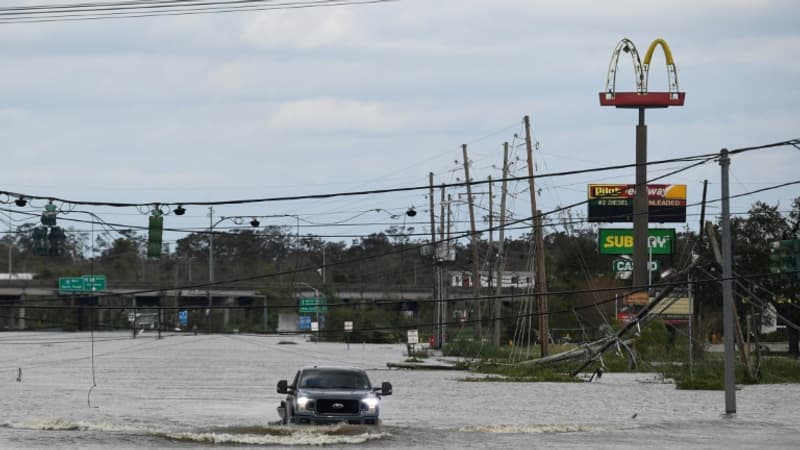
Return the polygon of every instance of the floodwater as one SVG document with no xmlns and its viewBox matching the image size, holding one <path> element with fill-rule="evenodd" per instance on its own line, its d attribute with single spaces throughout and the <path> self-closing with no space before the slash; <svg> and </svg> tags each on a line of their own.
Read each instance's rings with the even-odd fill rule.
<svg viewBox="0 0 800 450">
<path fill-rule="evenodd" d="M 746 386 L 737 392 L 737 415 L 725 417 L 723 391 L 681 391 L 652 374 L 607 374 L 593 383 L 474 383 L 458 381 L 469 374 L 463 372 L 387 370 L 386 362 L 403 362 L 405 346 L 306 342 L 302 337 L 233 335 L 164 335 L 161 340 L 146 332 L 135 339 L 126 333 L 64 333 L 0 332 L 0 449 L 219 449 L 307 447 L 384 449 L 417 448 L 718 448 L 736 449 L 797 448 L 800 419 L 798 408 L 800 384 Z M 382 426 L 279 426 L 276 408 L 282 396 L 274 391 L 278 379 L 291 379 L 297 367 L 307 365 L 344 365 L 365 368 L 374 382 L 391 381 L 395 392 L 381 403 Z"/>
</svg>

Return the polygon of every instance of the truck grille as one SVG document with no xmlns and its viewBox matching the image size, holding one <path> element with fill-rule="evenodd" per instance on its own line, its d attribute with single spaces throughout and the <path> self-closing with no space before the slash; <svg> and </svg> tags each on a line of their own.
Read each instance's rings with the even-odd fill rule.
<svg viewBox="0 0 800 450">
<path fill-rule="evenodd" d="M 360 410 L 360 403 L 358 400 L 332 399 L 319 399 L 316 403 L 316 409 L 318 413 L 331 414 L 357 414 Z"/>
</svg>

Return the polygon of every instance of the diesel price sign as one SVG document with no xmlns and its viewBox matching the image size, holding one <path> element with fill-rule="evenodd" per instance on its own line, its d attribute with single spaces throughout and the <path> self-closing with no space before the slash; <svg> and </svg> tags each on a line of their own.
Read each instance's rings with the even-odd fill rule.
<svg viewBox="0 0 800 450">
<path fill-rule="evenodd" d="M 588 188 L 588 222 L 633 222 L 633 204 L 635 193 L 635 185 L 625 184 L 591 184 Z M 649 184 L 647 188 L 648 200 L 649 222 L 686 222 L 686 185 L 680 184 L 673 185 L 659 184 Z"/>
</svg>

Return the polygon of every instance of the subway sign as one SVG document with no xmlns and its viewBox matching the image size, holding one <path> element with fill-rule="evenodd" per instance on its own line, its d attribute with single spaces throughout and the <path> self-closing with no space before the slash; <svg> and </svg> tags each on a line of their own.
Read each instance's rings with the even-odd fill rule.
<svg viewBox="0 0 800 450">
<path fill-rule="evenodd" d="M 599 229 L 599 249 L 601 254 L 633 254 L 633 229 Z M 676 236 L 675 229 L 648 229 L 648 245 L 649 251 L 654 255 L 669 255 L 674 253 Z"/>
<path fill-rule="evenodd" d="M 629 184 L 589 184 L 588 189 L 588 222 L 633 222 L 633 205 L 635 194 L 635 185 Z M 648 192 L 648 221 L 658 223 L 682 223 L 686 221 L 686 196 L 687 186 L 683 184 L 650 184 L 647 186 Z"/>
</svg>

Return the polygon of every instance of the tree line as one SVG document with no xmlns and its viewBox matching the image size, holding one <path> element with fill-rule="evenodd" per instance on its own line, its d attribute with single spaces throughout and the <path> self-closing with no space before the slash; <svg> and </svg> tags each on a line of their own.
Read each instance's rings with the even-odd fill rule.
<svg viewBox="0 0 800 450">
<path fill-rule="evenodd" d="M 301 282 L 320 287 L 335 285 L 343 286 L 430 287 L 434 281 L 430 252 L 424 251 L 426 243 L 415 236 L 411 227 L 397 226 L 346 242 L 331 242 L 311 234 L 297 235 L 290 227 L 270 226 L 213 233 L 213 262 L 214 280 L 223 284 L 246 278 L 246 284 L 288 303 L 294 286 Z M 94 233 L 67 227 L 63 253 L 57 256 L 38 256 L 34 250 L 33 225 L 25 223 L 1 239 L 11 250 L 10 262 L 0 258 L 0 268 L 13 264 L 13 273 L 33 273 L 36 279 L 49 280 L 92 273 L 106 275 L 110 286 L 116 283 L 140 282 L 163 287 L 187 286 L 209 282 L 209 232 L 193 232 L 165 246 L 162 257 L 156 260 L 146 258 L 146 233 L 130 230 Z M 631 281 L 618 278 L 611 268 L 614 256 L 599 254 L 597 230 L 589 227 L 573 227 L 566 223 L 547 227 L 544 235 L 549 311 L 576 311 L 570 314 L 554 314 L 551 318 L 552 329 L 573 330 L 573 334 L 597 329 L 607 323 L 623 305 L 610 299 L 623 293 Z M 771 241 L 796 237 L 800 215 L 800 200 L 798 196 L 788 210 L 757 201 L 745 215 L 734 217 L 731 221 L 735 271 L 738 277 L 736 287 L 739 316 L 760 316 L 762 300 L 775 302 L 779 313 L 795 323 L 800 322 L 797 276 L 769 273 Z M 713 279 L 721 274 L 708 236 L 701 236 L 687 227 L 678 231 L 674 254 L 653 257 L 661 261 L 661 269 L 686 267 L 694 253 L 703 261 L 694 277 L 695 311 L 701 335 L 721 334 L 721 287 Z M 504 242 L 504 263 L 506 271 L 531 271 L 531 234 L 521 234 Z M 455 260 L 447 264 L 446 270 L 468 272 L 472 270 L 472 244 L 468 239 L 454 242 Z M 493 273 L 498 260 L 496 243 L 490 247 L 485 235 L 477 243 L 481 270 Z M 788 326 L 786 331 L 793 352 L 797 353 L 798 334 Z M 513 305 L 507 299 L 504 314 L 514 315 Z M 656 272 L 653 282 L 660 280 Z"/>
</svg>

